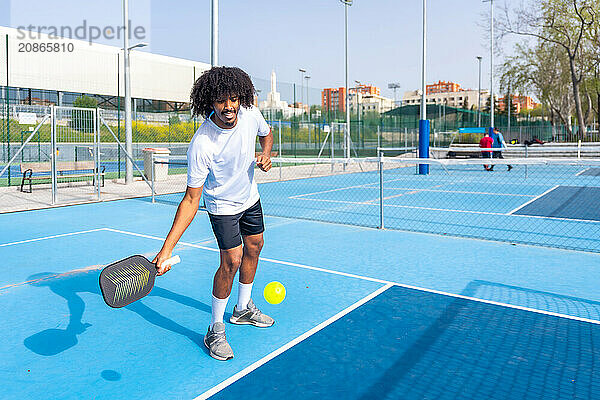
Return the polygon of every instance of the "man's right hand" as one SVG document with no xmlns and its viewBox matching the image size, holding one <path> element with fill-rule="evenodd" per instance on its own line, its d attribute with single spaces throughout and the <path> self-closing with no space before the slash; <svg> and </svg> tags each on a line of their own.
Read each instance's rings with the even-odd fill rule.
<svg viewBox="0 0 600 400">
<path fill-rule="evenodd" d="M 173 253 L 169 251 L 169 252 L 161 250 L 156 256 L 152 262 L 156 264 L 157 271 L 157 275 L 162 275 L 167 272 L 171 269 L 171 265 L 165 264 L 164 265 L 164 261 L 170 258 L 171 258 L 171 253 Z"/>
</svg>

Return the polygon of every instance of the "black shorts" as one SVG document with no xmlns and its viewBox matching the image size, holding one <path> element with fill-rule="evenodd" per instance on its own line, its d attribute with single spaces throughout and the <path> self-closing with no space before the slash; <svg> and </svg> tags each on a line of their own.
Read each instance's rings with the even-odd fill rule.
<svg viewBox="0 0 600 400">
<path fill-rule="evenodd" d="M 264 224 L 261 204 L 259 199 L 253 206 L 240 213 L 232 215 L 219 215 L 209 214 L 210 219 L 213 231 L 217 240 L 220 250 L 226 250 L 234 248 L 242 244 L 242 236 L 255 235 L 264 232 Z"/>
</svg>

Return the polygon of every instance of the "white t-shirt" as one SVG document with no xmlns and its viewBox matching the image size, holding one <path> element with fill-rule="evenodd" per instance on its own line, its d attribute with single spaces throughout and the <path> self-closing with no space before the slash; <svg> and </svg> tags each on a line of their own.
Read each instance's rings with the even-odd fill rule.
<svg viewBox="0 0 600 400">
<path fill-rule="evenodd" d="M 238 113 L 236 126 L 230 129 L 223 129 L 217 126 L 209 117 L 202 124 L 193 136 L 187 151 L 188 169 L 187 186 L 197 188 L 204 185 L 203 192 L 206 207 L 209 213 L 219 215 L 233 215 L 244 211 L 260 200 L 257 185 L 254 179 L 255 151 L 256 136 L 267 136 L 271 130 L 261 113 L 255 106 L 248 108 L 241 107 Z"/>
</svg>

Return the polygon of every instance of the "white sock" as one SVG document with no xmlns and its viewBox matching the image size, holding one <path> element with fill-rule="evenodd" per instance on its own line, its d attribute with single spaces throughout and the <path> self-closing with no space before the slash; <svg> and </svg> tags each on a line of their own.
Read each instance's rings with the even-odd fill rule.
<svg viewBox="0 0 600 400">
<path fill-rule="evenodd" d="M 237 309 L 239 310 L 243 310 L 247 308 L 248 303 L 251 298 L 251 294 L 253 285 L 253 283 L 245 284 L 241 282 L 239 282 L 238 294 L 238 298 Z"/>
<path fill-rule="evenodd" d="M 220 299 L 212 295 L 212 317 L 210 326 L 211 330 L 215 322 L 223 322 L 224 313 L 228 302 L 229 296 L 224 299 Z"/>
</svg>

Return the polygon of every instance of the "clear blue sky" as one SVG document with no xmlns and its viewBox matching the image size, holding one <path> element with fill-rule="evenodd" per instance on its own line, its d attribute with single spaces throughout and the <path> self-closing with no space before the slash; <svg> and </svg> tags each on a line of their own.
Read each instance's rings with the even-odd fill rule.
<svg viewBox="0 0 600 400">
<path fill-rule="evenodd" d="M 344 86 L 344 7 L 338 0 L 219 0 L 219 64 L 240 66 L 253 76 L 268 80 L 272 69 L 276 69 L 279 85 L 285 87 L 284 82 L 300 84 L 299 68 L 305 68 L 310 76 L 311 97 L 318 95 L 318 88 Z M 349 11 L 349 35 L 350 85 L 356 80 L 380 86 L 383 95 L 393 97 L 393 92 L 386 87 L 389 82 L 399 82 L 402 86 L 399 93 L 420 88 L 422 2 L 417 0 L 355 0 Z M 467 88 L 477 88 L 477 55 L 483 56 L 483 88 L 489 88 L 489 53 L 484 25 L 489 4 L 478 0 L 428 0 L 428 83 L 440 80 L 452 80 Z M 130 0 L 131 16 L 134 22 L 147 28 L 151 52 L 210 63 L 210 0 Z M 38 25 L 78 25 L 84 19 L 99 25 L 118 25 L 121 20 L 121 0 L 105 0 L 101 2 L 74 0 L 0 0 L 0 24 L 14 27 L 31 23 Z M 3 11 L 11 10 L 9 20 Z"/>
</svg>

